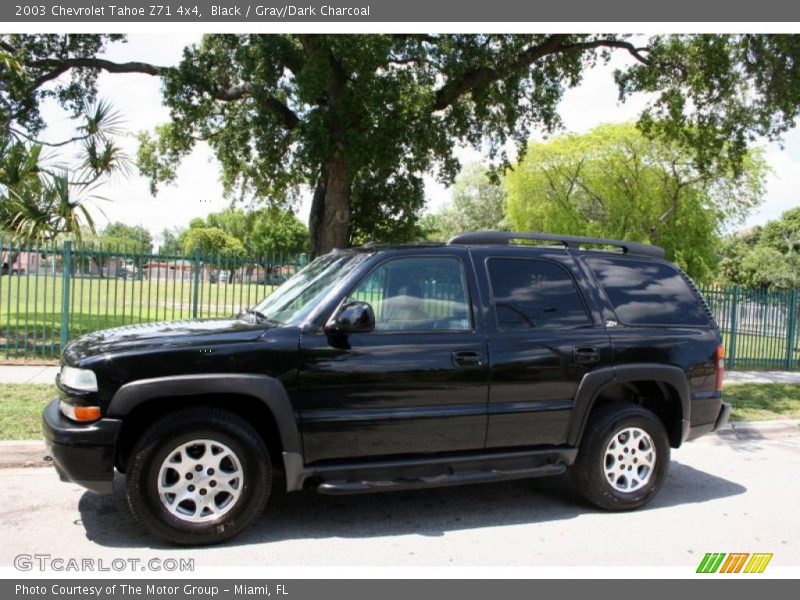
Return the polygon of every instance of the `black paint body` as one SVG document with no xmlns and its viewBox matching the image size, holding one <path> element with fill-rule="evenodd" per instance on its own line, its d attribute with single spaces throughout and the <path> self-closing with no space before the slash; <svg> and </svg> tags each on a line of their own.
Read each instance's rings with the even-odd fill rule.
<svg viewBox="0 0 800 600">
<path fill-rule="evenodd" d="M 354 250 L 370 257 L 326 295 L 307 321 L 299 325 L 265 324 L 248 318 L 139 325 L 93 333 L 73 342 L 63 353 L 62 363 L 96 372 L 99 392 L 81 395 L 59 385 L 60 396 L 70 403 L 101 406 L 104 418 L 90 426 L 70 422 L 51 406 L 44 414 L 44 430 L 61 476 L 100 491 L 109 491 L 114 467 L 125 470 L 126 423 L 137 409 L 140 426 L 143 406 L 154 415 L 164 414 L 175 401 L 202 403 L 213 395 L 232 394 L 231 408 L 248 402 L 267 407 L 277 431 L 290 490 L 325 478 L 324 473 L 372 465 L 420 465 L 453 456 L 509 456 L 515 452 L 541 453 L 551 461 L 571 462 L 595 398 L 610 384 L 649 381 L 672 391 L 681 407 L 681 416 L 670 435 L 674 446 L 721 425 L 722 395 L 715 387 L 719 333 L 712 317 L 704 327 L 634 326 L 621 323 L 584 257 L 591 256 L 614 257 L 612 253 L 536 247 L 434 245 Z M 399 331 L 328 335 L 324 326 L 351 291 L 375 266 L 393 258 L 409 256 L 453 257 L 462 263 L 466 278 L 471 327 L 461 331 Z M 501 329 L 495 316 L 487 261 L 504 257 L 555 262 L 576 286 L 587 320 L 580 327 Z"/>
</svg>

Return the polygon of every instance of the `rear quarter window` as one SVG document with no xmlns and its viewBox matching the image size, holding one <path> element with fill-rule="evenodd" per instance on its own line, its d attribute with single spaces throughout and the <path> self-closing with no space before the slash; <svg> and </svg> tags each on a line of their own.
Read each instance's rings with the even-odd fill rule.
<svg viewBox="0 0 800 600">
<path fill-rule="evenodd" d="M 586 259 L 614 308 L 619 320 L 624 323 L 634 325 L 705 326 L 709 325 L 709 318 L 698 295 L 692 290 L 684 276 L 674 267 L 667 264 L 648 261 L 629 260 L 616 258 L 610 259 L 593 257 Z"/>
</svg>

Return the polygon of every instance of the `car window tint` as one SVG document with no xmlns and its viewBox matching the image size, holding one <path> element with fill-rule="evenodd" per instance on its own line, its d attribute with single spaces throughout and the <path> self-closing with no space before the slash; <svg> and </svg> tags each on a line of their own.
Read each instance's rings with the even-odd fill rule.
<svg viewBox="0 0 800 600">
<path fill-rule="evenodd" d="M 381 264 L 357 286 L 351 295 L 351 299 L 369 302 L 373 308 L 376 320 L 375 331 L 472 330 L 471 312 L 469 308 L 466 280 L 463 265 L 459 259 L 447 257 L 419 257 L 394 259 Z"/>
<path fill-rule="evenodd" d="M 491 283 L 497 324 L 500 329 L 561 328 L 580 327 L 591 323 L 586 311 L 580 295 L 569 273 L 561 266 L 553 262 L 531 259 L 493 258 L 488 260 L 488 270 Z"/>
<path fill-rule="evenodd" d="M 588 258 L 586 262 L 594 272 L 615 310 L 619 319 L 624 323 L 643 325 L 679 325 L 702 326 L 708 325 L 708 317 L 699 298 L 690 288 L 684 276 L 670 265 L 655 262 L 619 259 Z"/>
</svg>

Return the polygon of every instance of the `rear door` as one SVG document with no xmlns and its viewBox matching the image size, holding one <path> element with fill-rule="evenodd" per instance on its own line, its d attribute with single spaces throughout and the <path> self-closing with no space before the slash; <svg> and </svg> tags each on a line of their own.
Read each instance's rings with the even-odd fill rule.
<svg viewBox="0 0 800 600">
<path fill-rule="evenodd" d="M 599 312 L 590 297 L 580 291 L 588 282 L 566 251 L 538 249 L 526 250 L 497 248 L 473 251 L 477 270 L 481 273 L 482 291 L 490 303 L 486 316 L 489 346 L 490 384 L 487 447 L 502 447 L 565 444 L 577 389 L 583 377 L 590 371 L 611 366 L 612 360 L 610 341 Z"/>
<path fill-rule="evenodd" d="M 691 419 L 693 426 L 713 424 L 719 413 L 722 394 L 716 389 L 717 349 L 722 340 L 707 307 L 686 276 L 673 265 L 666 262 L 642 257 L 605 256 L 600 253 L 586 253 L 585 262 L 594 273 L 614 313 L 615 326 L 608 330 L 612 341 L 615 365 L 632 366 L 646 364 L 670 365 L 683 369 L 688 379 L 692 398 Z"/>
</svg>

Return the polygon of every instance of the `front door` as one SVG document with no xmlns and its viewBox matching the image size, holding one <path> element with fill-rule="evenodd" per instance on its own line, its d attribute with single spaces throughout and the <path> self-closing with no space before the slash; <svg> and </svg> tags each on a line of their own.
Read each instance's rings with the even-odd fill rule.
<svg viewBox="0 0 800 600">
<path fill-rule="evenodd" d="M 304 334 L 301 347 L 300 398 L 302 431 L 306 463 L 356 457 L 379 457 L 483 449 L 487 424 L 488 374 L 485 338 L 475 325 L 472 297 L 476 294 L 467 267 L 469 258 L 465 252 L 431 252 L 427 254 L 390 258 L 380 263 L 350 291 L 348 298 L 371 303 L 377 320 L 374 332 L 352 334 L 343 339 L 328 336 L 323 332 Z"/>
</svg>

